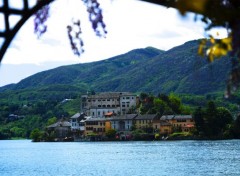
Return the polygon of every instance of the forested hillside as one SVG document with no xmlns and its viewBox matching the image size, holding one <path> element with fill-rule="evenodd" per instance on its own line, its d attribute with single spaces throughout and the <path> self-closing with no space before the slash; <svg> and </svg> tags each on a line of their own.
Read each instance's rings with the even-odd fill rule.
<svg viewBox="0 0 240 176">
<path fill-rule="evenodd" d="M 51 90 L 56 91 L 60 90 L 77 91 L 79 92 L 84 91 L 93 90 L 97 92 L 108 91 L 113 91 L 150 92 L 156 94 L 160 92 L 165 93 L 173 92 L 178 93 L 197 94 L 201 95 L 218 92 L 219 91 L 224 91 L 228 74 L 230 70 L 230 60 L 226 58 L 218 60 L 212 63 L 208 63 L 207 60 L 197 55 L 197 52 L 199 41 L 192 41 L 164 52 L 155 48 L 150 47 L 143 49 L 137 49 L 115 57 L 101 61 L 89 63 L 72 65 L 59 67 L 54 69 L 38 73 L 27 78 L 21 81 L 17 84 L 13 84 L 0 88 L 1 92 L 13 90 L 21 91 L 27 89 L 27 93 L 30 90 L 46 91 Z"/>
</svg>

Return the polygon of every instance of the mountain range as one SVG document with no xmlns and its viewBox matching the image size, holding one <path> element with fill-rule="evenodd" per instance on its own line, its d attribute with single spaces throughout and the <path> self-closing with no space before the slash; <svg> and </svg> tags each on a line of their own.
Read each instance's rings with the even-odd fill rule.
<svg viewBox="0 0 240 176">
<path fill-rule="evenodd" d="M 116 56 L 105 60 L 88 63 L 63 66 L 49 70 L 37 73 L 22 80 L 16 84 L 12 84 L 0 87 L 0 98 L 9 93 L 18 92 L 19 95 L 25 95 L 32 91 L 38 92 L 42 95 L 42 91 L 46 93 L 50 91 L 60 92 L 63 94 L 73 92 L 86 93 L 86 91 L 93 90 L 96 92 L 117 91 L 142 92 L 153 93 L 153 94 L 174 92 L 180 94 L 192 94 L 203 95 L 211 93 L 222 92 L 225 90 L 227 78 L 228 78 L 231 67 L 230 59 L 226 57 L 210 63 L 204 58 L 197 54 L 199 42 L 199 40 L 195 40 L 187 42 L 182 45 L 173 48 L 167 51 L 164 51 L 151 47 L 133 50 L 121 55 Z"/>
</svg>

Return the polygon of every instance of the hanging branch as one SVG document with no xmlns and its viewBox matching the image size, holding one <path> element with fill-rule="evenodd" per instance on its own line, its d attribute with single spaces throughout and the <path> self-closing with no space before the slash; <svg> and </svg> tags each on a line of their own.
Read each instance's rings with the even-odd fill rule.
<svg viewBox="0 0 240 176">
<path fill-rule="evenodd" d="M 80 36 L 81 32 L 82 33 L 81 29 L 80 20 L 75 20 L 77 21 L 72 20 L 72 24 L 67 26 L 67 30 L 68 36 L 70 43 L 72 49 L 74 54 L 78 56 L 80 56 L 84 51 L 83 47 L 84 45 L 83 41 Z"/>
<path fill-rule="evenodd" d="M 87 8 L 87 12 L 89 13 L 89 19 L 92 25 L 92 27 L 96 35 L 100 37 L 106 37 L 107 32 L 105 23 L 103 21 L 102 9 L 100 8 L 100 4 L 95 0 L 82 0 Z M 68 25 L 67 28 L 67 32 L 71 47 L 75 55 L 80 56 L 84 51 L 83 47 L 84 45 L 83 41 L 80 36 L 82 32 L 80 22 L 80 20 L 75 20 L 77 21 L 72 20 L 72 24 Z M 47 27 L 46 22 L 49 16 L 49 6 L 47 5 L 40 10 L 35 14 L 34 25 L 34 33 L 36 33 L 38 37 L 38 38 L 47 31 Z M 43 0 L 38 0 L 37 3 L 38 3 Z"/>
<path fill-rule="evenodd" d="M 92 24 L 92 27 L 95 32 L 97 36 L 101 37 L 105 37 L 107 33 L 106 28 L 106 26 L 104 22 L 103 21 L 102 9 L 100 8 L 100 4 L 96 1 L 98 0 L 82 0 L 87 8 L 87 12 L 89 13 L 89 19 Z"/>
<path fill-rule="evenodd" d="M 43 33 L 44 34 L 47 30 L 47 25 L 45 24 L 49 16 L 49 5 L 45 5 L 44 7 L 35 13 L 34 24 L 34 32 L 38 37 L 39 39 Z M 42 0 L 38 0 L 37 3 L 38 3 Z"/>
</svg>

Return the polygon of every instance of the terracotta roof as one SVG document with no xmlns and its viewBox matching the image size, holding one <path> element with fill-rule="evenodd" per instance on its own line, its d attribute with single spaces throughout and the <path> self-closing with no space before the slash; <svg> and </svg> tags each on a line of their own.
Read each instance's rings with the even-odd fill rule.
<svg viewBox="0 0 240 176">
<path fill-rule="evenodd" d="M 187 128 L 193 128 L 195 126 L 192 124 L 187 124 L 187 125 L 183 127 Z"/>
<path fill-rule="evenodd" d="M 113 112 L 107 112 L 109 113 L 105 113 L 104 116 L 112 116 L 113 114 Z"/>
</svg>

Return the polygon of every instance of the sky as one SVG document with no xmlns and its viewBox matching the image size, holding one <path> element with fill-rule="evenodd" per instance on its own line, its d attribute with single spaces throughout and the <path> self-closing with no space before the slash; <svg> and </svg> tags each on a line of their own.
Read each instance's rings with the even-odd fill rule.
<svg viewBox="0 0 240 176">
<path fill-rule="evenodd" d="M 167 50 L 191 40 L 207 37 L 207 35 L 204 31 L 204 24 L 199 21 L 194 21 L 194 14 L 188 14 L 187 17 L 182 17 L 177 10 L 136 0 L 99 0 L 103 13 L 104 20 L 108 33 L 105 39 L 97 37 L 91 27 L 86 9 L 81 0 L 55 0 L 51 5 L 50 16 L 47 22 L 48 30 L 39 40 L 33 31 L 33 18 L 30 18 L 19 31 L 12 42 L 4 56 L 0 69 L 0 86 L 12 83 L 16 83 L 26 77 L 41 71 L 64 65 L 83 63 L 96 61 L 110 58 L 117 55 L 123 54 L 131 50 L 139 48 L 144 48 L 150 46 L 163 50 Z M 75 56 L 71 50 L 67 34 L 66 25 L 71 24 L 72 18 L 81 20 L 82 32 L 82 38 L 84 42 L 84 48 L 85 52 L 79 57 Z M 18 8 L 22 5 L 20 0 L 9 0 L 10 4 L 13 8 Z M 225 30 L 221 29 L 210 31 L 215 37 L 217 32 L 223 37 L 227 35 Z M 11 18 L 11 25 L 15 24 L 19 18 L 15 16 Z M 3 19 L 0 13 L 0 30 L 2 30 L 3 23 Z M 36 0 L 30 0 L 32 7 L 36 2 Z M 0 0 L 1 7 L 3 0 Z"/>
</svg>

